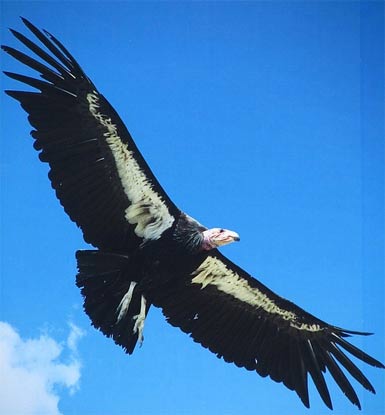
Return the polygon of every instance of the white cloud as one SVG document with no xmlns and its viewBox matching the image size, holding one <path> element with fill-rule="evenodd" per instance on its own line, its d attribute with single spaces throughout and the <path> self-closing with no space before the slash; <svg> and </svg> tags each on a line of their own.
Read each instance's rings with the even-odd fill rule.
<svg viewBox="0 0 385 415">
<path fill-rule="evenodd" d="M 60 415 L 58 407 L 59 400 L 58 389 L 67 388 L 72 394 L 78 386 L 81 366 L 77 353 L 77 342 L 83 334 L 79 328 L 71 323 L 70 330 L 65 347 L 61 345 L 51 337 L 45 335 L 32 339 L 22 339 L 15 329 L 10 324 L 0 321 L 0 413 L 11 415 Z M 62 353 L 69 351 L 69 358 L 64 359 Z"/>
</svg>

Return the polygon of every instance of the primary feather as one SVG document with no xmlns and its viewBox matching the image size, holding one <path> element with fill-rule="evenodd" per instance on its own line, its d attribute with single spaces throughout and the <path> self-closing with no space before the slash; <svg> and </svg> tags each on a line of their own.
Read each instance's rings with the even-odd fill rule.
<svg viewBox="0 0 385 415">
<path fill-rule="evenodd" d="M 196 341 L 226 361 L 267 376 L 296 392 L 305 406 L 309 407 L 308 379 L 310 375 L 324 403 L 332 409 L 332 403 L 324 376 L 327 370 L 349 400 L 360 408 L 359 399 L 343 369 L 366 389 L 374 393 L 374 388 L 362 372 L 350 359 L 349 354 L 372 366 L 384 368 L 383 364 L 361 351 L 346 340 L 351 334 L 364 335 L 368 334 L 341 329 L 318 319 L 287 300 L 281 298 L 221 254 L 216 248 L 239 239 L 237 233 L 220 228 L 208 229 L 178 209 L 162 188 L 146 163 L 117 113 L 89 79 L 67 49 L 51 34 L 39 30 L 24 18 L 24 23 L 40 43 L 36 43 L 12 29 L 13 35 L 37 56 L 38 60 L 7 46 L 2 46 L 3 50 L 25 65 L 37 71 L 42 80 L 6 71 L 7 76 L 32 87 L 39 92 L 5 91 L 18 101 L 29 115 L 35 147 L 41 160 L 50 165 L 49 178 L 58 198 L 69 216 L 80 227 L 87 242 L 99 250 L 77 252 L 78 270 L 77 283 L 84 297 L 84 308 L 94 325 L 130 353 L 143 338 L 143 325 L 151 304 L 161 308 L 169 323 L 180 328 Z"/>
</svg>

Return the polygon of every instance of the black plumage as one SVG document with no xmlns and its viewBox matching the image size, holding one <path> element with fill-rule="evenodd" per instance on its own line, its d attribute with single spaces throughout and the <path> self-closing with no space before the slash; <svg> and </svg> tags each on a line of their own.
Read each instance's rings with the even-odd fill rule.
<svg viewBox="0 0 385 415">
<path fill-rule="evenodd" d="M 168 322 L 189 334 L 194 340 L 226 361 L 267 376 L 296 392 L 305 406 L 309 407 L 308 379 L 310 375 L 324 403 L 331 409 L 332 404 L 324 374 L 327 370 L 349 400 L 360 408 L 360 402 L 346 374 L 350 375 L 367 390 L 374 393 L 373 386 L 349 357 L 347 353 L 372 366 L 384 368 L 382 364 L 348 342 L 346 337 L 369 334 L 337 328 L 317 318 L 277 295 L 221 254 L 216 248 L 239 239 L 236 233 L 218 228 L 209 230 L 179 210 L 166 194 L 149 168 L 117 113 L 98 90 L 64 46 L 48 32 L 42 32 L 23 18 L 24 23 L 41 44 L 39 45 L 12 29 L 13 35 L 36 55 L 36 59 L 7 46 L 2 46 L 3 50 L 25 65 L 38 72 L 41 79 L 8 72 L 7 76 L 32 87 L 39 92 L 6 91 L 8 95 L 18 100 L 25 111 L 33 128 L 34 147 L 39 153 L 39 158 L 50 165 L 49 178 L 58 198 L 69 216 L 81 228 L 85 240 L 98 250 L 77 251 L 78 271 L 76 282 L 84 298 L 84 308 L 93 325 L 131 354 L 142 339 L 144 323 L 151 304 L 161 308 Z"/>
</svg>

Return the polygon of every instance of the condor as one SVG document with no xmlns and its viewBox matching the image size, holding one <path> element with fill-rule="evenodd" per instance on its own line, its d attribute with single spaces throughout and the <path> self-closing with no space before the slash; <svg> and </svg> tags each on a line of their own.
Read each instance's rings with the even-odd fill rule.
<svg viewBox="0 0 385 415">
<path fill-rule="evenodd" d="M 116 112 L 83 71 L 77 62 L 62 44 L 48 32 L 39 30 L 24 18 L 24 23 L 36 39 L 36 43 L 12 29 L 15 37 L 35 54 L 38 60 L 8 46 L 2 46 L 4 51 L 39 74 L 41 79 L 8 72 L 8 76 L 34 88 L 36 92 L 10 91 L 5 92 L 20 102 L 33 128 L 34 146 L 41 160 L 50 166 L 49 178 L 60 202 L 71 219 L 81 228 L 85 240 L 98 249 L 77 252 L 78 270 L 76 282 L 84 298 L 84 308 L 94 326 L 131 354 L 137 344 L 142 342 L 145 320 L 151 305 L 161 308 L 168 322 L 186 332 L 197 342 L 224 360 L 271 378 L 297 393 L 305 406 L 309 408 L 308 379 L 310 375 L 324 403 L 331 409 L 332 404 L 324 374 L 327 370 L 349 400 L 360 409 L 360 402 L 346 374 L 351 376 L 370 392 L 376 392 L 367 378 L 349 358 L 349 354 L 372 366 L 384 368 L 382 364 L 346 340 L 349 336 L 369 334 L 344 329 L 328 324 L 274 293 L 220 253 L 218 247 L 240 240 L 238 233 L 220 228 L 208 229 L 179 209 L 166 194 L 140 153 L 128 131 Z"/>
</svg>

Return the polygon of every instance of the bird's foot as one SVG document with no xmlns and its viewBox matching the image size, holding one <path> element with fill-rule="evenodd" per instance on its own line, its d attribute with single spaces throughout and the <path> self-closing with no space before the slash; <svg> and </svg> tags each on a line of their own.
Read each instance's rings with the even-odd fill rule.
<svg viewBox="0 0 385 415">
<path fill-rule="evenodd" d="M 141 346 L 143 342 L 143 336 L 144 324 L 146 316 L 146 300 L 144 296 L 141 296 L 141 303 L 140 312 L 139 314 L 134 316 L 133 318 L 135 322 L 133 330 L 134 333 L 138 333 L 138 337 L 139 345 Z"/>
<path fill-rule="evenodd" d="M 126 293 L 123 297 L 118 306 L 116 312 L 118 314 L 117 319 L 115 324 L 119 323 L 121 319 L 125 316 L 128 310 L 130 303 L 132 299 L 134 289 L 137 283 L 133 281 L 132 281 L 127 292 Z"/>
</svg>

